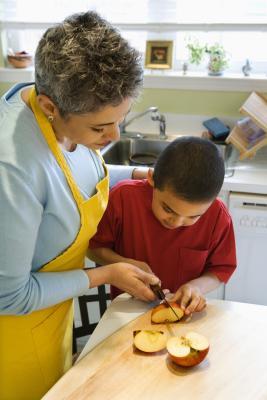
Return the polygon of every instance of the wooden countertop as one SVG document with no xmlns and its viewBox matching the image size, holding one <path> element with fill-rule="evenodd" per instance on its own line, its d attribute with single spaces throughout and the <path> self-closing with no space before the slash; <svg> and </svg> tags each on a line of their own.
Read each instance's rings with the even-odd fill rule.
<svg viewBox="0 0 267 400">
<path fill-rule="evenodd" d="M 132 330 L 151 328 L 150 319 L 150 310 L 112 334 L 95 347 L 78 363 L 70 369 L 44 397 L 45 400 L 98 400 L 102 399 L 123 400 L 160 400 L 180 398 L 186 400 L 267 400 L 267 394 L 267 307 L 249 304 L 217 300 L 210 300 L 205 311 L 194 315 L 191 321 L 168 325 L 159 325 L 155 329 L 165 330 L 171 335 L 180 335 L 189 330 L 193 330 L 205 335 L 210 340 L 210 350 L 208 356 L 200 365 L 193 368 L 184 368 L 174 365 L 168 357 L 166 352 L 154 355 L 145 355 L 134 353 L 132 345 Z"/>
</svg>

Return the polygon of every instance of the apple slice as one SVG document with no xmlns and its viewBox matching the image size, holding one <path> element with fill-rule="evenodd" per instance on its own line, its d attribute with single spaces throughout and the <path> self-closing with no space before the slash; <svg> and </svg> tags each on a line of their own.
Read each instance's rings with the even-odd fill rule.
<svg viewBox="0 0 267 400">
<path fill-rule="evenodd" d="M 209 349 L 209 343 L 206 337 L 195 332 L 188 332 L 185 336 L 177 337 L 171 337 L 167 342 L 167 350 L 171 359 L 178 365 L 187 367 L 194 366 L 202 362 L 208 353 Z"/>
<path fill-rule="evenodd" d="M 176 322 L 180 320 L 184 315 L 184 312 L 179 306 L 176 302 L 170 302 L 171 307 L 172 307 L 179 318 L 179 320 L 176 316 L 170 307 L 168 307 L 166 303 L 162 303 L 153 308 L 151 314 L 151 322 L 154 323 L 165 323 Z"/>
<path fill-rule="evenodd" d="M 167 347 L 166 346 L 167 338 L 165 333 L 161 331 L 151 330 L 137 330 L 133 332 L 134 340 L 134 344 L 136 348 L 144 352 L 150 353 L 157 352 L 162 350 Z"/>
</svg>

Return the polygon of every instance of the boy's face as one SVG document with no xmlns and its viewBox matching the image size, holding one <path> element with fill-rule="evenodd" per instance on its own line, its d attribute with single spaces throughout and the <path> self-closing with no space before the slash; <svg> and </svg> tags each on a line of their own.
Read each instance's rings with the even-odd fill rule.
<svg viewBox="0 0 267 400">
<path fill-rule="evenodd" d="M 153 189 L 152 210 L 155 216 L 162 226 L 168 229 L 175 229 L 179 227 L 192 225 L 197 222 L 200 217 L 205 213 L 212 203 L 214 201 L 195 203 L 191 203 L 176 196 L 171 190 L 166 187 L 163 191 L 156 188 Z M 148 178 L 149 183 L 153 186 L 153 177 Z"/>
</svg>

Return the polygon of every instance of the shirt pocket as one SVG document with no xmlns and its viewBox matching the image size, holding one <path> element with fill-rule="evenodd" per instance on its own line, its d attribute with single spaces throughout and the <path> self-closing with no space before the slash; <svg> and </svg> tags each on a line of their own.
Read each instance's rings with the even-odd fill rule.
<svg viewBox="0 0 267 400">
<path fill-rule="evenodd" d="M 209 251 L 207 250 L 199 250 L 187 248 L 180 248 L 179 255 L 179 267 L 181 285 L 193 279 L 197 278 L 204 272 Z"/>
</svg>

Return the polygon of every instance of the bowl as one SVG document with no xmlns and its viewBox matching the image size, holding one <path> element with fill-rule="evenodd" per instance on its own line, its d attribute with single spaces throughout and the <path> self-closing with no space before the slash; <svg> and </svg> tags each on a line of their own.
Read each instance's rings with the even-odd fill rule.
<svg viewBox="0 0 267 400">
<path fill-rule="evenodd" d="M 8 62 L 13 66 L 16 68 L 25 68 L 31 65 L 33 57 L 28 53 L 24 51 L 20 52 L 15 52 L 14 55 L 8 55 L 7 58 Z"/>
</svg>

